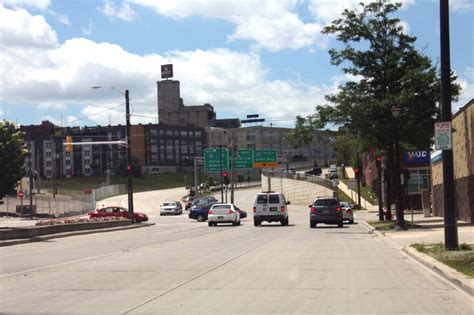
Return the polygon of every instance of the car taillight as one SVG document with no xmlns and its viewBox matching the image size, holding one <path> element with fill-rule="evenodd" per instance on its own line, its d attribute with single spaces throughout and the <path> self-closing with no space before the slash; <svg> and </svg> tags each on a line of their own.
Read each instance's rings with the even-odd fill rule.
<svg viewBox="0 0 474 315">
<path fill-rule="evenodd" d="M 352 213 L 351 209 L 348 209 L 346 212 L 350 214 L 351 213 Z"/>
<path fill-rule="evenodd" d="M 311 207 L 310 211 L 311 213 L 315 213 L 316 212 L 316 208 L 315 207 Z"/>
<path fill-rule="evenodd" d="M 256 213 L 256 207 L 253 207 L 253 212 Z"/>
<path fill-rule="evenodd" d="M 341 207 L 337 207 L 336 210 L 336 212 L 341 212 Z"/>
<path fill-rule="evenodd" d="M 234 214 L 234 212 L 231 208 L 228 212 L 228 214 Z"/>
<path fill-rule="evenodd" d="M 281 212 L 285 212 L 285 207 L 283 206 L 281 206 Z"/>
<path fill-rule="evenodd" d="M 213 214 L 213 212 L 214 211 L 210 210 L 209 209 L 208 214 Z"/>
</svg>

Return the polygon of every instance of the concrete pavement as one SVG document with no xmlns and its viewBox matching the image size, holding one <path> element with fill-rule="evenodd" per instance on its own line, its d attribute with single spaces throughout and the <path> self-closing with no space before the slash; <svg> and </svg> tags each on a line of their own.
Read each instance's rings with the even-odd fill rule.
<svg viewBox="0 0 474 315">
<path fill-rule="evenodd" d="M 210 229 L 207 224 L 189 220 L 185 215 L 173 217 L 155 217 L 156 226 L 138 230 L 107 233 L 99 236 L 87 235 L 8 247 L 0 249 L 2 260 L 0 267 L 0 312 L 71 313 L 152 313 L 175 314 L 284 314 L 288 313 L 325 314 L 436 314 L 474 314 L 473 302 L 448 284 L 436 277 L 401 252 L 389 246 L 380 238 L 368 233 L 362 224 L 347 225 L 342 229 L 332 226 L 322 226 L 316 229 L 309 229 L 307 206 L 290 205 L 290 224 L 287 228 L 274 223 L 255 228 L 251 220 L 251 201 L 257 189 L 236 193 L 237 204 L 250 213 L 241 227 L 225 226 Z"/>
</svg>

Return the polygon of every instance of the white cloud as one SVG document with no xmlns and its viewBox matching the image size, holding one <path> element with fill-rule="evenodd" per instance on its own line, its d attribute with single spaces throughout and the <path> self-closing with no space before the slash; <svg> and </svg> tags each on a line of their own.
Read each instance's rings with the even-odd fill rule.
<svg viewBox="0 0 474 315">
<path fill-rule="evenodd" d="M 451 0 L 449 1 L 450 9 L 456 12 L 467 12 L 474 9 L 474 4 L 472 0 Z"/>
<path fill-rule="evenodd" d="M 474 98 L 474 80 L 473 78 L 469 78 L 459 77 L 457 81 L 460 85 L 462 89 L 459 98 L 458 102 L 453 102 L 452 105 L 452 109 L 453 113 L 457 112 L 460 108 L 467 104 L 470 100 Z"/>
<path fill-rule="evenodd" d="M 56 12 L 52 10 L 48 10 L 47 12 L 52 16 L 56 18 L 60 23 L 66 26 L 70 26 L 71 25 L 68 17 L 66 14 L 61 14 Z"/>
<path fill-rule="evenodd" d="M 128 3 L 124 2 L 120 6 L 116 6 L 112 1 L 108 0 L 106 0 L 103 6 L 98 8 L 99 11 L 105 15 L 111 18 L 117 18 L 123 20 L 127 22 L 131 22 L 137 19 L 138 16 L 136 12 L 132 9 Z"/>
<path fill-rule="evenodd" d="M 0 5 L 0 47 L 17 48 L 39 47 L 44 48 L 49 48 L 54 47 L 57 43 L 57 36 L 55 31 L 51 29 L 50 25 L 46 21 L 43 16 L 37 15 L 33 16 L 23 9 L 11 10 Z"/>
<path fill-rule="evenodd" d="M 83 26 L 82 25 L 81 30 L 83 34 L 83 35 L 88 36 L 90 36 L 92 34 L 93 26 L 92 22 L 90 20 L 87 26 Z"/>
<path fill-rule="evenodd" d="M 47 9 L 51 4 L 51 0 L 0 0 L 0 4 L 3 4 L 14 8 L 29 7 L 38 9 L 43 10 Z"/>
<path fill-rule="evenodd" d="M 472 81 L 474 81 L 474 67 L 466 67 L 465 71 L 464 72 L 465 77 L 469 80 Z"/>
<path fill-rule="evenodd" d="M 320 0 L 310 0 L 308 8 L 311 13 L 317 21 L 323 23 L 324 25 L 328 24 L 337 19 L 341 17 L 341 13 L 346 9 L 351 10 L 357 10 L 360 2 L 367 4 L 374 1 L 372 0 L 340 0 L 336 1 Z M 411 5 L 415 3 L 415 0 L 391 0 L 391 2 L 402 2 L 402 9 L 404 9 Z"/>
<path fill-rule="evenodd" d="M 285 49 L 298 49 L 308 47 L 324 48 L 326 41 L 320 34 L 321 26 L 317 23 L 304 23 L 296 12 L 300 0 L 261 0 L 257 2 L 248 0 L 234 1 L 188 0 L 181 1 L 151 0 L 128 0 L 132 3 L 154 9 L 159 14 L 177 19 L 181 19 L 196 16 L 227 21 L 235 25 L 235 32 L 228 36 L 229 41 L 240 39 L 251 40 L 255 42 L 254 49 L 262 48 L 272 51 L 279 51 Z"/>
</svg>

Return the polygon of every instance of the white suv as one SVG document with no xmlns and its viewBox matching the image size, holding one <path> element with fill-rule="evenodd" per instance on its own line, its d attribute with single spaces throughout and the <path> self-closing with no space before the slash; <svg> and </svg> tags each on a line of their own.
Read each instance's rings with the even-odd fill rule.
<svg viewBox="0 0 474 315">
<path fill-rule="evenodd" d="M 260 226 L 262 221 L 271 222 L 280 222 L 283 226 L 287 226 L 289 223 L 288 211 L 287 206 L 290 202 L 285 200 L 285 196 L 281 193 L 273 192 L 263 192 L 259 193 L 255 196 L 253 210 L 254 226 Z"/>
</svg>

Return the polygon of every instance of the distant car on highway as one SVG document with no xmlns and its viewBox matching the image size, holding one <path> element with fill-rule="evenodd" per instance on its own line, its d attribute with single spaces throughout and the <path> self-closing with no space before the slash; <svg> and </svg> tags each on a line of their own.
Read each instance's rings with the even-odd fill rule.
<svg viewBox="0 0 474 315">
<path fill-rule="evenodd" d="M 160 207 L 160 216 L 162 216 L 170 214 L 178 215 L 182 214 L 182 206 L 180 202 L 178 201 L 166 201 L 168 202 L 164 202 Z"/>
<path fill-rule="evenodd" d="M 310 211 L 310 228 L 316 228 L 318 223 L 333 224 L 337 224 L 339 228 L 343 228 L 343 217 L 342 208 L 340 204 L 336 198 L 330 197 L 318 197 L 313 203 L 309 205 Z"/>
<path fill-rule="evenodd" d="M 228 203 L 224 204 L 220 203 L 217 203 L 212 205 L 208 212 L 208 226 L 217 226 L 218 223 L 231 223 L 235 226 L 241 224 L 240 212 L 238 208 L 233 204 Z"/>
<path fill-rule="evenodd" d="M 102 207 L 95 210 L 89 213 L 88 214 L 90 218 L 118 217 L 129 218 L 129 214 L 127 209 L 119 206 L 108 206 L 106 207 Z M 136 222 L 144 222 L 148 221 L 148 217 L 146 214 L 138 212 L 134 212 L 134 218 Z"/>
<path fill-rule="evenodd" d="M 194 219 L 200 222 L 205 222 L 208 218 L 208 212 L 213 204 L 215 204 L 215 202 L 211 202 L 207 200 L 206 201 L 208 202 L 199 202 L 193 206 L 192 207 L 188 215 L 189 219 Z"/>
<path fill-rule="evenodd" d="M 342 201 L 340 202 L 339 202 L 341 206 L 343 214 L 343 220 L 346 220 L 350 223 L 348 224 L 353 224 L 354 222 L 354 216 L 352 208 L 354 208 L 347 202 Z"/>
<path fill-rule="evenodd" d="M 319 167 L 316 167 L 312 168 L 312 169 L 305 172 L 305 175 L 309 175 L 320 176 L 322 173 L 322 169 Z"/>
</svg>

